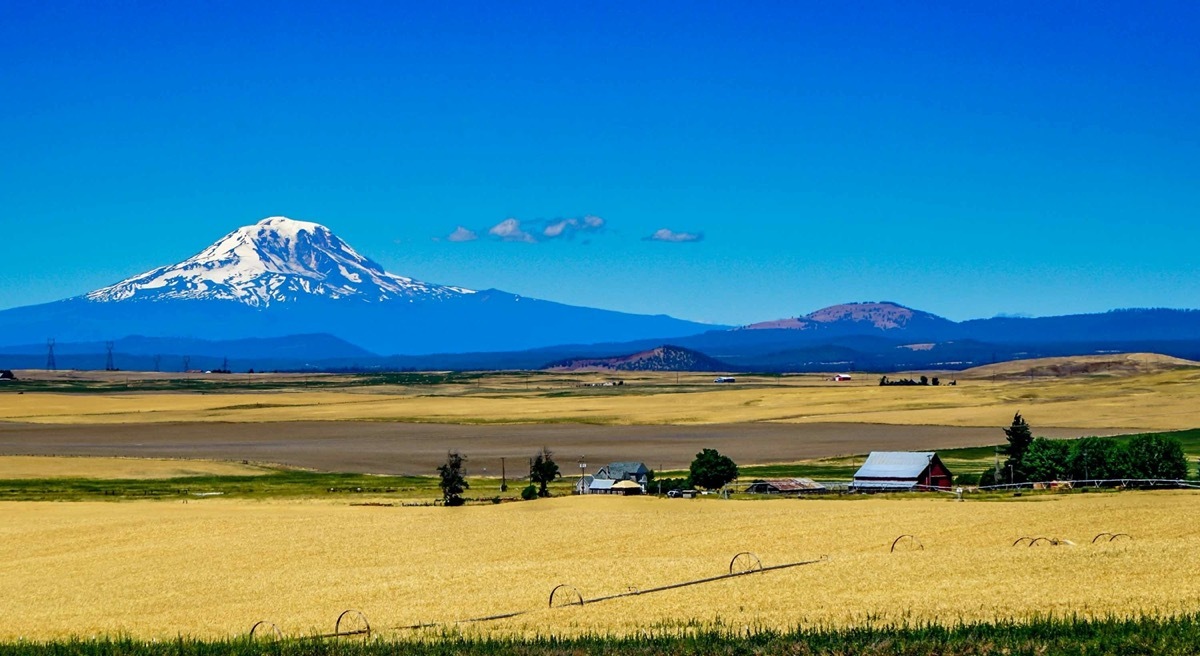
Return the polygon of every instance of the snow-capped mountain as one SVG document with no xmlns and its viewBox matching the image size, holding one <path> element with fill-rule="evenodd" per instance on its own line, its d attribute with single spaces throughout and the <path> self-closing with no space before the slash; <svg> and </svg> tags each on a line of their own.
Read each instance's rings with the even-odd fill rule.
<svg viewBox="0 0 1200 656">
<path fill-rule="evenodd" d="M 649 339 L 672 339 L 721 327 L 678 320 L 667 316 L 636 315 L 544 301 L 492 289 L 480 291 L 423 282 L 387 272 L 320 224 L 273 216 L 234 231 L 186 261 L 153 270 L 89 293 L 57 302 L 0 311 L 0 345 L 35 344 L 54 337 L 59 342 L 107 342 L 128 336 L 225 341 L 325 334 L 380 355 L 509 351 L 558 345 Z M 301 356 L 306 363 L 329 356 L 329 350 L 307 339 Z"/>
<path fill-rule="evenodd" d="M 376 302 L 395 299 L 442 298 L 475 293 L 468 289 L 430 284 L 389 273 L 377 263 L 361 255 L 324 225 L 277 216 L 237 229 L 194 256 L 180 263 L 161 267 L 86 294 L 88 300 L 102 302 L 133 300 L 230 300 L 254 307 L 266 307 L 273 303 L 294 301 L 306 297 L 318 297 Z"/>
</svg>

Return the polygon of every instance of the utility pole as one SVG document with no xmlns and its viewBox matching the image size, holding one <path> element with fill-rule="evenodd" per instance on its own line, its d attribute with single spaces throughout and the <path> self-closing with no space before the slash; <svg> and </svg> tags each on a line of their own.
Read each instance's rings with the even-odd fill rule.
<svg viewBox="0 0 1200 656">
<path fill-rule="evenodd" d="M 501 466 L 502 476 L 501 491 L 506 492 L 508 487 L 506 481 L 505 457 L 501 457 Z"/>
<path fill-rule="evenodd" d="M 47 341 L 48 350 L 47 354 L 46 369 L 52 371 L 56 371 L 56 361 L 54 351 L 55 339 L 50 337 Z"/>
</svg>

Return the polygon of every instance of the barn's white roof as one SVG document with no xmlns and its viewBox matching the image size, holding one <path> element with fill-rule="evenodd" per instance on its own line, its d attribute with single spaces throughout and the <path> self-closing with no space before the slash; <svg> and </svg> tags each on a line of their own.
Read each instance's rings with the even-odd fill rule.
<svg viewBox="0 0 1200 656">
<path fill-rule="evenodd" d="M 871 452 L 863 466 L 854 474 L 855 481 L 861 478 L 872 479 L 917 479 L 929 465 L 935 455 L 935 452 Z"/>
</svg>

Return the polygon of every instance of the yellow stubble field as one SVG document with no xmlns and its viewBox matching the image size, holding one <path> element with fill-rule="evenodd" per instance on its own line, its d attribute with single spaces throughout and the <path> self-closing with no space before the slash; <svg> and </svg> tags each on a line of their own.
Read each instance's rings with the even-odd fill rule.
<svg viewBox="0 0 1200 656">
<path fill-rule="evenodd" d="M 855 624 L 867 620 L 943 621 L 1030 617 L 1035 614 L 1125 615 L 1200 611 L 1200 580 L 1193 568 L 1200 559 L 1200 525 L 1194 520 L 1198 495 L 1187 492 L 1077 494 L 1004 502 L 956 501 L 942 497 L 907 499 L 729 501 L 601 497 L 578 497 L 458 509 L 355 507 L 318 502 L 256 502 L 0 503 L 0 640 L 125 633 L 140 637 L 225 636 L 246 632 L 257 619 L 271 620 L 289 635 L 331 630 L 339 612 L 358 608 L 385 634 L 411 635 L 398 626 L 528 610 L 526 615 L 501 621 L 457 626 L 458 630 L 496 635 L 601 632 L 621 633 L 699 623 L 733 627 Z M 547 609 L 547 595 L 556 584 L 568 583 L 588 597 L 724 574 L 734 553 L 752 550 L 767 566 L 828 556 L 826 562 L 572 608 Z M 1022 535 L 1069 539 L 1074 545 L 1010 546 Z M 888 550 L 897 535 L 916 534 L 925 550 Z M 1132 538 L 1090 543 L 1100 532 L 1127 532 Z"/>
<path fill-rule="evenodd" d="M 170 459 L 99 457 L 0 456 L 0 480 L 43 479 L 54 478 L 119 479 L 165 479 L 194 476 L 251 476 L 269 474 L 272 470 L 252 465 L 217 461 Z"/>
<path fill-rule="evenodd" d="M 951 387 L 878 387 L 874 378 L 834 384 L 816 376 L 745 380 L 746 386 L 702 386 L 702 376 L 679 389 L 670 386 L 673 375 L 643 375 L 626 387 L 579 390 L 582 375 L 552 379 L 554 386 L 524 388 L 508 379 L 497 387 L 488 384 L 429 387 L 350 388 L 315 391 L 277 391 L 201 394 L 177 392 L 80 394 L 38 393 L 0 395 L 0 421 L 64 424 L 108 424 L 169 422 L 388 421 L 448 423 L 503 423 L 694 424 L 760 422 L 816 423 L 823 422 L 859 422 L 907 425 L 992 426 L 1007 424 L 1015 409 L 1037 417 L 1040 426 L 1152 430 L 1190 429 L 1200 423 L 1200 369 L 1186 368 L 1124 376 L 1089 376 L 1025 379 L 966 379 Z"/>
</svg>

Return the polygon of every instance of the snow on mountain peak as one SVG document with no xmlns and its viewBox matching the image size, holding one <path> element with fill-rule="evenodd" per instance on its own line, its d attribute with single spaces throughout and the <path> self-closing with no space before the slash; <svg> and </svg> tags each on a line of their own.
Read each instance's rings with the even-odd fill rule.
<svg viewBox="0 0 1200 656">
<path fill-rule="evenodd" d="M 235 230 L 191 258 L 180 263 L 159 268 L 87 294 L 86 298 L 93 301 L 184 299 L 231 300 L 257 307 L 309 297 L 358 300 L 372 302 L 398 299 L 445 298 L 474 292 L 467 289 L 430 284 L 386 272 L 383 267 L 358 253 L 326 227 L 316 223 L 275 216 Z"/>
</svg>

